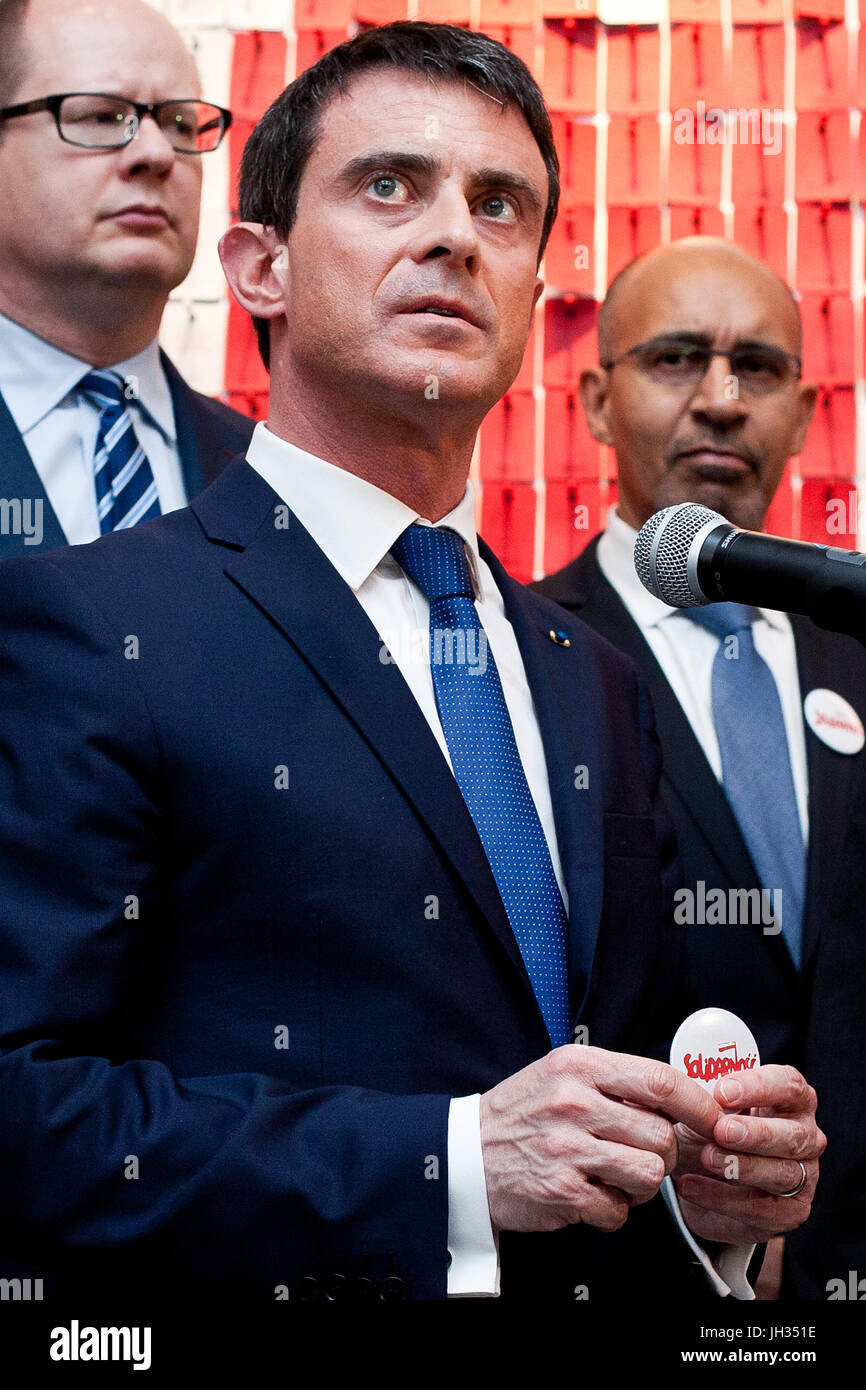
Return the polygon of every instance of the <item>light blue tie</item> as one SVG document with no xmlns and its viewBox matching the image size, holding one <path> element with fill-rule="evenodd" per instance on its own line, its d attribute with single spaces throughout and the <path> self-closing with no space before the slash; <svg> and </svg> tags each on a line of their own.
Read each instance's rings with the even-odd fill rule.
<svg viewBox="0 0 866 1390">
<path fill-rule="evenodd" d="M 457 783 L 477 829 L 554 1047 L 571 1041 L 566 952 L 566 914 L 541 823 L 526 780 L 496 665 L 474 603 L 471 573 L 462 538 L 456 532 L 413 523 L 391 549 L 397 562 L 430 600 L 430 656 L 435 698 Z"/>
<path fill-rule="evenodd" d="M 94 477 L 101 534 L 127 528 L 160 515 L 158 491 L 150 463 L 134 432 L 133 423 L 126 406 L 123 380 L 116 372 L 94 368 L 82 378 L 77 390 L 101 410 L 94 459 Z"/>
<path fill-rule="evenodd" d="M 756 609 L 735 603 L 720 602 L 687 610 L 685 615 L 720 638 L 712 670 L 712 711 L 722 760 L 723 786 L 765 890 L 781 889 L 781 930 L 795 964 L 800 968 L 802 956 L 802 924 L 805 890 L 805 854 L 781 701 L 773 674 L 755 648 L 751 629 Z"/>
</svg>

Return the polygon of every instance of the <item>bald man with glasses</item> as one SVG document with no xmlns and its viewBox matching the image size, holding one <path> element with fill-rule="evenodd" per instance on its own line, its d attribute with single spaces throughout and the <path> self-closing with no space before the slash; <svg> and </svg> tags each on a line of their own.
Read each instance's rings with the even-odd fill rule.
<svg viewBox="0 0 866 1390">
<path fill-rule="evenodd" d="M 790 290 L 771 270 L 729 242 L 696 236 L 655 250 L 630 263 L 613 281 L 598 318 L 599 364 L 582 372 L 580 394 L 590 433 L 617 455 L 618 500 L 605 529 L 570 565 L 535 586 L 591 625 L 637 662 L 650 684 L 665 759 L 664 796 L 675 823 L 684 873 L 680 916 L 701 1004 L 729 1008 L 746 1020 L 757 1038 L 762 1062 L 786 1061 L 800 1068 L 818 1091 L 818 1119 L 829 1140 L 811 1219 L 798 1231 L 774 1242 L 762 1275 L 765 1296 L 825 1299 L 852 1268 L 866 1274 L 866 1112 L 859 1078 L 866 1069 L 861 1018 L 866 975 L 862 860 L 866 821 L 866 754 L 861 736 L 840 740 L 834 717 L 857 729 L 866 718 L 866 655 L 855 640 L 823 632 L 805 618 L 723 603 L 693 610 L 671 609 L 644 590 L 633 567 L 637 530 L 660 508 L 682 502 L 702 503 L 743 528 L 760 530 L 789 458 L 802 450 L 815 404 L 816 388 L 802 380 L 800 315 Z M 763 911 L 761 892 L 781 894 L 778 918 Z"/>
<path fill-rule="evenodd" d="M 253 421 L 191 389 L 157 343 L 168 294 L 187 276 L 196 250 L 203 158 L 218 147 L 231 123 L 231 112 L 201 98 L 195 65 L 173 26 L 142 0 L 110 0 L 99 8 L 80 0 L 2 0 L 0 12 L 0 245 L 0 560 L 97 538 L 185 506 L 250 441 Z"/>
</svg>

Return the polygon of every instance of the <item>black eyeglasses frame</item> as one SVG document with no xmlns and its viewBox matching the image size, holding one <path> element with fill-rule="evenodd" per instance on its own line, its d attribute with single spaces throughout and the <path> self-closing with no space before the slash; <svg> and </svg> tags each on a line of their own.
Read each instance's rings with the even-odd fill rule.
<svg viewBox="0 0 866 1390">
<path fill-rule="evenodd" d="M 635 345 L 615 358 L 599 363 L 603 370 L 609 371 L 627 359 L 653 347 L 687 347 L 704 354 L 710 359 L 716 356 L 726 357 L 734 375 L 736 375 L 732 358 L 758 351 L 767 353 L 795 365 L 794 380 L 802 379 L 802 358 L 787 352 L 773 344 L 763 344 L 755 343 L 727 349 L 713 348 L 705 344 L 672 335 L 662 335 Z M 704 370 L 704 375 L 709 365 L 709 360 Z"/>
<path fill-rule="evenodd" d="M 80 92 L 68 92 L 0 108 L 0 122 L 45 110 L 53 115 L 58 134 L 61 140 L 77 148 L 96 150 L 107 150 L 124 148 L 136 137 L 143 117 L 150 116 L 156 121 L 156 115 L 161 108 L 191 102 L 207 106 L 219 113 L 221 128 L 217 142 L 208 149 L 178 149 L 175 145 L 171 146 L 178 153 L 199 155 L 212 152 L 218 148 L 232 123 L 232 111 L 197 97 L 170 99 L 153 103 L 143 103 L 114 93 Z M 123 140 L 106 145 L 96 145 L 74 141 L 62 132 L 60 115 L 62 103 L 69 97 L 93 96 L 124 103 L 135 110 L 136 125 Z"/>
</svg>

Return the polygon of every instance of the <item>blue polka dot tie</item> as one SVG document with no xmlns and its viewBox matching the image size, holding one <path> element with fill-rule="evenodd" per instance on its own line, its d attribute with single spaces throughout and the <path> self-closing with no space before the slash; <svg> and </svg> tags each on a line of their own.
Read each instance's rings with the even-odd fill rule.
<svg viewBox="0 0 866 1390">
<path fill-rule="evenodd" d="M 455 776 L 481 840 L 554 1047 L 571 1041 L 566 954 L 566 915 L 544 833 L 523 769 L 496 665 L 475 607 L 470 567 L 462 538 L 456 532 L 413 523 L 391 549 L 396 561 L 430 601 L 430 657 L 435 697 Z"/>
<path fill-rule="evenodd" d="M 712 711 L 721 757 L 723 786 L 765 891 L 779 891 L 781 932 L 796 966 L 800 967 L 802 954 L 802 920 L 805 890 L 805 852 L 782 707 L 773 672 L 755 648 L 752 631 L 755 608 L 730 602 L 720 602 L 687 610 L 687 617 L 720 638 L 712 670 Z"/>
<path fill-rule="evenodd" d="M 94 460 L 94 474 L 100 530 L 101 534 L 127 528 L 160 515 L 159 496 L 150 463 L 135 434 L 132 420 L 126 406 L 123 381 L 117 373 L 95 368 L 82 378 L 77 390 L 101 410 Z"/>
</svg>

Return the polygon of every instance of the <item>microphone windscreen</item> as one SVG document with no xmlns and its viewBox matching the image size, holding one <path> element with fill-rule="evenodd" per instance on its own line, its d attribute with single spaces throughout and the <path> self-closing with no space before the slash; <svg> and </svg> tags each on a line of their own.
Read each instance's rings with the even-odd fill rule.
<svg viewBox="0 0 866 1390">
<path fill-rule="evenodd" d="M 635 544 L 634 557 L 635 569 L 642 583 L 654 596 L 673 607 L 684 608 L 707 602 L 706 598 L 698 592 L 694 592 L 689 581 L 689 555 L 693 541 L 700 531 L 718 524 L 727 525 L 724 517 L 699 503 L 681 503 L 663 509 L 653 515 L 640 530 Z"/>
</svg>

